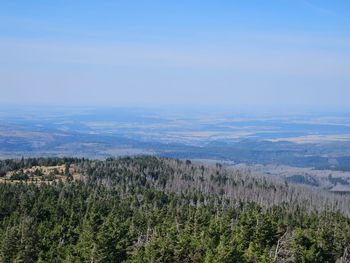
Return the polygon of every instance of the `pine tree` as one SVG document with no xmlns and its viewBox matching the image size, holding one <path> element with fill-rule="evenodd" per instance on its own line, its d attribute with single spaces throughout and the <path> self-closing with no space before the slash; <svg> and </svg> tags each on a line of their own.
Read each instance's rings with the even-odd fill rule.
<svg viewBox="0 0 350 263">
<path fill-rule="evenodd" d="M 16 228 L 14 227 L 8 227 L 4 235 L 3 239 L 1 243 L 0 259 L 0 262 L 5 263 L 9 263 L 13 262 L 17 254 L 18 249 L 18 245 L 20 238 L 19 234 Z"/>
</svg>

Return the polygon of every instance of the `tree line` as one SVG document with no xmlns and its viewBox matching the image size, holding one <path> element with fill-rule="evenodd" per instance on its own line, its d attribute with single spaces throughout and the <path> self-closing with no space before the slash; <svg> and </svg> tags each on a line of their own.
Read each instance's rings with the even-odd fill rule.
<svg viewBox="0 0 350 263">
<path fill-rule="evenodd" d="M 75 166 L 82 179 L 78 181 L 55 182 L 51 184 L 34 185 L 27 182 L 0 184 L 0 262 L 187 262 L 334 262 L 346 259 L 350 243 L 350 227 L 348 197 L 325 193 L 302 187 L 289 185 L 284 182 L 275 182 L 272 178 L 255 177 L 237 170 L 224 169 L 220 164 L 206 166 L 184 161 L 143 156 L 145 157 L 98 160 L 51 158 L 12 160 L 2 161 L 0 169 L 5 172 L 39 165 L 58 165 L 66 164 Z"/>
</svg>

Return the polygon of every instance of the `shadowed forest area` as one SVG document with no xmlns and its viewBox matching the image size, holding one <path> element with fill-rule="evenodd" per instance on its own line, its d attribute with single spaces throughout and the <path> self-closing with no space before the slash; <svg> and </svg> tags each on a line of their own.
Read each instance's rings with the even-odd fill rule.
<svg viewBox="0 0 350 263">
<path fill-rule="evenodd" d="M 31 167 L 42 167 L 61 166 L 66 168 L 56 174 L 51 173 L 52 180 L 38 185 L 29 179 L 31 174 L 19 181 L 7 180 L 0 184 L 0 260 L 4 262 L 347 262 L 350 239 L 349 196 L 318 191 L 302 186 L 289 185 L 285 182 L 245 174 L 238 170 L 226 169 L 219 165 L 201 165 L 182 160 L 144 156 L 100 161 L 74 158 L 37 158 L 0 161 L 0 170 L 3 177 L 11 171 L 26 171 Z M 72 173 L 81 175 L 74 179 Z M 36 177 L 44 176 L 37 172 Z"/>
</svg>

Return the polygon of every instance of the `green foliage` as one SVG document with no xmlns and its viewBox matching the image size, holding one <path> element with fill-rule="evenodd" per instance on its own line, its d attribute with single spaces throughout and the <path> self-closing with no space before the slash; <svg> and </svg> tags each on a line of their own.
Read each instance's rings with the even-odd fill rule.
<svg viewBox="0 0 350 263">
<path fill-rule="evenodd" d="M 272 256 L 279 240 L 287 230 L 291 232 L 291 241 L 287 247 L 290 251 L 290 262 L 336 262 L 350 242 L 350 219 L 339 212 L 330 211 L 318 212 L 310 212 L 300 208 L 291 211 L 287 206 L 264 207 L 254 202 L 234 202 L 218 194 L 205 194 L 198 191 L 176 192 L 162 189 L 167 186 L 176 169 L 153 157 L 139 157 L 141 158 L 110 159 L 103 162 L 82 160 L 76 161 L 68 159 L 67 164 L 77 163 L 86 176 L 82 181 L 62 183 L 54 182 L 50 185 L 19 184 L 0 184 L 0 262 L 152 262 L 208 262 L 219 263 L 242 262 L 272 262 Z M 223 186 L 229 179 L 217 174 L 213 177 Z M 189 172 L 192 164 L 187 162 L 184 166 L 185 172 Z M 17 167 L 24 167 L 25 159 Z M 33 163 L 45 161 L 32 159 Z"/>
</svg>

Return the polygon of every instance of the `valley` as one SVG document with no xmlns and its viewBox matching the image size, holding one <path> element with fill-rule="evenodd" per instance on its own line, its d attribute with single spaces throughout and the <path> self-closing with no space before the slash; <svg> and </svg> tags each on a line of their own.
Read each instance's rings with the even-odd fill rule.
<svg viewBox="0 0 350 263">
<path fill-rule="evenodd" d="M 242 111 L 213 110 L 209 116 L 201 111 L 192 110 L 184 117 L 179 109 L 138 109 L 116 108 L 94 109 L 95 108 L 65 110 L 53 109 L 46 111 L 36 107 L 26 109 L 29 115 L 24 118 L 18 109 L 2 109 L 0 116 L 0 159 L 42 156 L 62 156 L 85 157 L 96 159 L 103 159 L 111 157 L 126 156 L 150 155 L 183 159 L 201 160 L 207 162 L 218 162 L 244 169 L 250 169 L 253 173 L 273 176 L 292 183 L 307 185 L 329 191 L 349 192 L 350 186 L 349 178 L 350 170 L 350 141 L 348 137 L 350 126 L 346 113 L 316 113 L 305 116 L 297 115 L 249 114 Z"/>
</svg>

